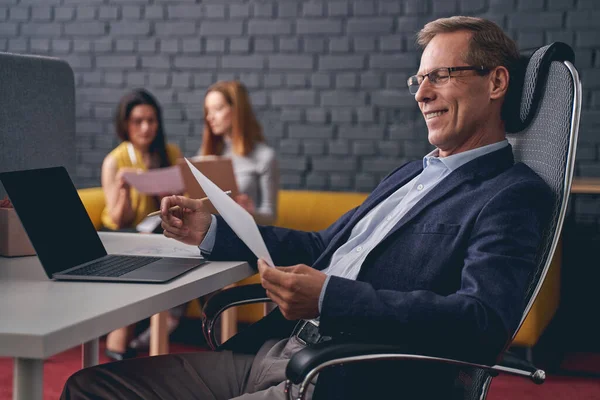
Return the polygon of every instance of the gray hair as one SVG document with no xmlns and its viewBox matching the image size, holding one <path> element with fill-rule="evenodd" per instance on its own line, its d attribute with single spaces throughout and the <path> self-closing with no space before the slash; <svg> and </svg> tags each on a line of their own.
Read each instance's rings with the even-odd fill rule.
<svg viewBox="0 0 600 400">
<path fill-rule="evenodd" d="M 472 32 L 468 53 L 464 55 L 464 61 L 471 65 L 492 68 L 498 66 L 504 66 L 511 72 L 519 57 L 519 55 L 516 44 L 511 38 L 507 36 L 499 26 L 493 22 L 482 18 L 463 16 L 455 16 L 447 18 L 442 18 L 429 22 L 421 29 L 417 35 L 417 43 L 423 50 L 437 34 L 461 31 L 467 31 Z"/>
</svg>

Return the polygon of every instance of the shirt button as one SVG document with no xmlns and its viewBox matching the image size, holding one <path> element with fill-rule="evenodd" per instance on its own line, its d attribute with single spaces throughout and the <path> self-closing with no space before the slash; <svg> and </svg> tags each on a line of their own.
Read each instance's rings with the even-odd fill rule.
<svg viewBox="0 0 600 400">
<path fill-rule="evenodd" d="M 417 187 L 418 192 L 419 191 L 423 190 L 424 187 L 423 184 L 419 184 Z"/>
<path fill-rule="evenodd" d="M 362 246 L 358 246 L 356 249 L 357 252 L 361 252 L 362 250 Z"/>
<path fill-rule="evenodd" d="M 392 219 L 392 217 L 391 216 L 387 216 L 386 219 L 387 221 L 391 221 Z"/>
</svg>

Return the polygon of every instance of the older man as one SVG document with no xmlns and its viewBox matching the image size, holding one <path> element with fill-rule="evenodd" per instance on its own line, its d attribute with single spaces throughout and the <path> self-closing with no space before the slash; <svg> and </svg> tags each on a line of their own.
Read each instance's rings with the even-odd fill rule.
<svg viewBox="0 0 600 400">
<path fill-rule="evenodd" d="M 286 360 L 302 347 L 329 338 L 387 342 L 404 345 L 408 351 L 466 358 L 491 363 L 512 335 L 519 321 L 524 290 L 550 209 L 550 192 L 542 180 L 525 165 L 514 162 L 510 145 L 506 142 L 501 110 L 509 83 L 509 72 L 518 55 L 515 44 L 492 22 L 477 18 L 455 17 L 431 21 L 419 33 L 418 42 L 424 48 L 418 73 L 408 79 L 409 90 L 415 96 L 428 128 L 428 141 L 437 148 L 421 160 L 402 165 L 385 178 L 361 206 L 348 212 L 322 232 L 303 232 L 271 227 L 259 228 L 275 263 L 286 267 L 269 268 L 261 259 L 257 262 L 263 285 L 278 308 L 252 327 L 228 341 L 220 352 L 165 356 L 133 360 L 87 369 L 71 377 L 63 392 L 63 399 L 101 396 L 112 398 L 282 399 Z M 452 386 L 453 372 L 415 364 L 376 363 L 369 366 L 342 366 L 322 373 L 315 392 L 325 398 L 363 398 L 369 394 L 358 381 L 366 377 L 377 380 L 377 398 L 447 397 Z M 174 196 L 164 199 L 161 205 L 164 235 L 197 246 L 212 260 L 243 259 L 255 264 L 255 258 L 221 218 L 207 214 L 199 201 Z M 186 211 L 170 214 L 168 209 L 177 204 Z"/>
</svg>

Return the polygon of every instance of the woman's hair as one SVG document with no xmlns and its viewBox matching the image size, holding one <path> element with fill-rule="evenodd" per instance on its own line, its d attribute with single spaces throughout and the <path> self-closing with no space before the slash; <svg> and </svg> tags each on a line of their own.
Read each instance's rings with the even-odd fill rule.
<svg viewBox="0 0 600 400">
<path fill-rule="evenodd" d="M 455 17 L 443 18 L 432 21 L 426 24 L 417 35 L 417 42 L 423 50 L 437 34 L 454 32 L 459 31 L 468 31 L 472 33 L 468 53 L 463 55 L 464 61 L 474 66 L 483 66 L 488 68 L 492 68 L 498 66 L 505 66 L 511 73 L 519 57 L 519 54 L 515 42 L 505 34 L 499 26 L 493 22 L 482 18 L 463 16 L 453 16 Z"/>
<path fill-rule="evenodd" d="M 244 156 L 250 153 L 254 148 L 257 143 L 265 141 L 261 127 L 252 109 L 248 93 L 244 85 L 238 81 L 219 81 L 208 88 L 206 95 L 212 92 L 218 92 L 222 94 L 227 102 L 232 108 L 232 130 L 231 134 L 232 148 L 235 154 Z M 223 135 L 215 135 L 212 131 L 206 119 L 207 113 L 206 107 L 204 107 L 204 127 L 203 138 L 200 155 L 220 155 L 224 147 L 224 139 Z"/>
<path fill-rule="evenodd" d="M 150 153 L 158 155 L 160 162 L 159 167 L 166 167 L 170 165 L 169 159 L 167 155 L 164 129 L 163 125 L 161 108 L 156 99 L 147 91 L 143 89 L 135 89 L 130 92 L 125 94 L 121 99 L 117 107 L 114 122 L 117 135 L 122 141 L 129 141 L 128 121 L 132 111 L 136 106 L 143 105 L 149 105 L 154 109 L 157 121 L 157 130 L 156 135 L 149 148 Z"/>
</svg>

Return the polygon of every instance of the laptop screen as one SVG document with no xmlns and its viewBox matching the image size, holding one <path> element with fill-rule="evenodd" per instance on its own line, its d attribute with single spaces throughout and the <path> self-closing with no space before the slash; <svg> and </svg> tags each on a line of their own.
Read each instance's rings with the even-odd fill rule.
<svg viewBox="0 0 600 400">
<path fill-rule="evenodd" d="M 65 168 L 61 167 L 49 168 L 0 173 L 0 179 L 49 278 L 53 274 L 106 255 L 105 249 Z"/>
</svg>

